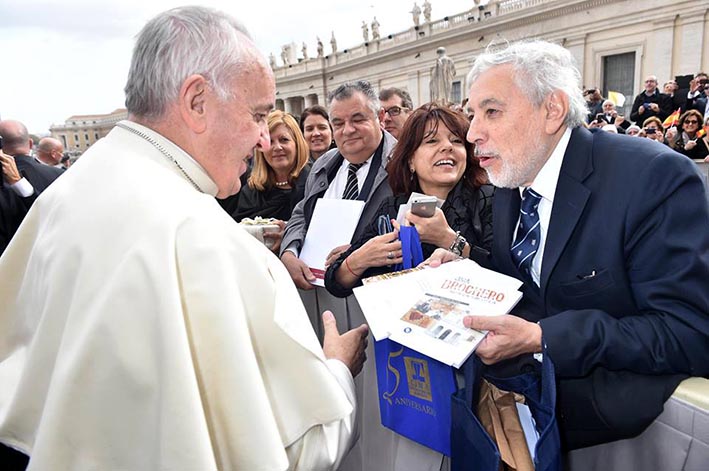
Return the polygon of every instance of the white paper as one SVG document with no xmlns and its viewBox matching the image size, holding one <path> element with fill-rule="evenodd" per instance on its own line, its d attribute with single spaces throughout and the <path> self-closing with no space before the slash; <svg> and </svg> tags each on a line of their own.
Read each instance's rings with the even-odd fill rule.
<svg viewBox="0 0 709 471">
<path fill-rule="evenodd" d="M 363 287 L 354 288 L 354 292 L 376 340 L 388 338 L 451 366 L 458 367 L 467 359 L 484 337 L 485 333 L 464 327 L 462 320 L 465 315 L 502 315 L 508 313 L 523 296 L 518 290 L 522 282 L 513 278 L 482 268 L 473 261 L 465 259 L 444 264 L 438 268 L 429 268 L 390 278 L 376 277 L 376 281 L 367 280 Z"/>
<path fill-rule="evenodd" d="M 311 220 L 299 258 L 305 262 L 317 279 L 312 284 L 319 286 L 324 286 L 325 263 L 327 256 L 334 247 L 350 243 L 365 204 L 365 201 L 321 198 L 317 200 Z"/>
<path fill-rule="evenodd" d="M 533 463 L 535 459 L 535 451 L 536 445 L 539 439 L 539 434 L 536 428 L 535 422 L 528 406 L 517 402 L 516 405 L 520 421 L 525 437 L 532 461 Z"/>
</svg>

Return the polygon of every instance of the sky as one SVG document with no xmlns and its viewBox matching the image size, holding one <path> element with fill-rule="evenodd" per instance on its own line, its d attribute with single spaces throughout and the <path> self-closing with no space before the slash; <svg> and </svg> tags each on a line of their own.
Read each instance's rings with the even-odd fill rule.
<svg viewBox="0 0 709 471">
<path fill-rule="evenodd" d="M 159 12 L 178 6 L 196 4 L 213 7 L 234 15 L 246 25 L 260 50 L 267 56 L 271 52 L 280 60 L 281 45 L 295 42 L 300 56 L 300 45 L 306 41 L 310 57 L 316 56 L 316 36 L 324 42 L 326 55 L 330 50 L 329 41 L 333 29 L 340 50 L 360 44 L 362 40 L 362 20 L 370 24 L 375 15 L 380 25 L 380 34 L 384 36 L 402 31 L 413 26 L 412 15 L 413 0 L 347 0 L 343 1 L 281 0 L 252 1 L 238 0 L 123 0 L 119 1 L 87 0 L 1 0 L 0 5 L 0 118 L 18 120 L 26 124 L 32 134 L 47 134 L 51 124 L 61 124 L 72 115 L 109 113 L 124 106 L 124 88 L 135 36 L 145 23 Z M 475 5 L 473 0 L 430 0 L 432 5 L 432 20 L 436 20 L 468 10 Z"/>
</svg>

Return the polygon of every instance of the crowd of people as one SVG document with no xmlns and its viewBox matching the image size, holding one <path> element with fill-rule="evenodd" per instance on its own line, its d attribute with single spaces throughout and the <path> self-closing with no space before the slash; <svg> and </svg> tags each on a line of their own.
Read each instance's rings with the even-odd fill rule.
<svg viewBox="0 0 709 471">
<path fill-rule="evenodd" d="M 557 381 L 557 418 L 563 452 L 635 436 L 651 423 L 682 378 L 709 375 L 709 242 L 706 188 L 690 158 L 706 159 L 707 75 L 697 74 L 686 92 L 669 86 L 661 94 L 655 77 L 648 77 L 627 121 L 597 89 L 579 89 L 580 76 L 568 51 L 545 41 L 518 42 L 480 54 L 468 76 L 468 97 L 463 105 L 434 102 L 415 107 L 406 89 L 376 89 L 367 81 L 346 82 L 330 92 L 326 105 L 309 107 L 298 117 L 273 109 L 276 82 L 266 59 L 258 52 L 244 26 L 226 14 L 204 7 L 182 7 L 159 14 L 138 35 L 125 90 L 129 115 L 67 172 L 60 170 L 61 150 L 51 138 L 40 141 L 34 161 L 26 128 L 16 121 L 0 121 L 3 144 L 3 242 L 0 264 L 0 460 L 17 469 L 94 469 L 443 470 L 452 465 L 446 456 L 397 435 L 380 424 L 372 341 L 352 291 L 366 277 L 387 272 L 403 260 L 401 225 L 417 231 L 426 263 L 434 266 L 463 257 L 523 281 L 521 302 L 506 316 L 467 315 L 465 326 L 490 332 L 474 353 L 495 375 L 542 374 L 535 356 L 543 352 L 553 363 Z M 320 198 L 362 200 L 364 207 L 349 244 L 328 248 L 323 288 L 314 286 L 316 275 L 300 256 Z M 435 197 L 439 204 L 429 217 L 398 210 L 414 192 Z M 269 219 L 279 229 L 267 234 L 268 248 L 235 223 L 258 218 Z"/>
<path fill-rule="evenodd" d="M 616 110 L 616 105 L 612 100 L 603 98 L 598 88 L 589 88 L 584 91 L 589 111 L 587 122 L 589 127 L 602 129 L 606 131 L 651 139 L 664 144 L 676 151 L 693 159 L 709 161 L 709 104 L 707 98 L 709 94 L 709 76 L 703 72 L 697 72 L 688 84 L 688 88 L 680 89 L 675 80 L 670 80 L 663 85 L 663 92 L 659 90 L 657 76 L 651 75 L 645 78 L 643 91 L 635 97 L 628 120 Z"/>
</svg>

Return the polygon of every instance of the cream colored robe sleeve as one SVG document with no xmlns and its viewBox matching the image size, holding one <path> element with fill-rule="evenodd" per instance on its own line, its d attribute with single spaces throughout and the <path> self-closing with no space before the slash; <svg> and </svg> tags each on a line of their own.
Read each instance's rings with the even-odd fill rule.
<svg viewBox="0 0 709 471">
<path fill-rule="evenodd" d="M 203 220 L 187 220 L 178 230 L 176 238 L 177 269 L 183 297 L 185 320 L 194 356 L 195 370 L 202 394 L 219 469 L 269 470 L 274 469 L 321 470 L 334 469 L 352 444 L 355 412 L 354 382 L 347 368 L 339 361 L 326 361 L 292 281 L 280 261 L 253 238 L 232 224 L 224 213 L 224 220 L 212 227 Z"/>
</svg>

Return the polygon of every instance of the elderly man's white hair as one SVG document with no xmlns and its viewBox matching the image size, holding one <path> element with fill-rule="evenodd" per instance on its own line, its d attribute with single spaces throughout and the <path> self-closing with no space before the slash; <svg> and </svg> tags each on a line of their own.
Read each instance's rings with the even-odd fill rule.
<svg viewBox="0 0 709 471">
<path fill-rule="evenodd" d="M 257 53 L 246 28 L 234 18 L 222 12 L 207 7 L 180 7 L 163 12 L 148 22 L 139 33 L 134 50 L 127 83 L 125 87 L 126 107 L 132 115 L 145 118 L 156 118 L 162 116 L 166 109 L 167 104 L 177 99 L 180 87 L 186 78 L 193 74 L 203 75 L 222 99 L 229 98 L 229 82 L 247 62 L 254 60 L 265 64 L 265 59 Z"/>
<path fill-rule="evenodd" d="M 605 108 L 606 104 L 610 104 L 614 106 L 612 107 L 615 108 L 615 103 L 611 100 L 605 100 L 602 104 L 603 108 L 604 106 Z"/>
<path fill-rule="evenodd" d="M 491 44 L 484 53 L 478 56 L 467 78 L 467 82 L 470 86 L 483 73 L 493 67 L 509 64 L 513 66 L 515 83 L 535 106 L 540 106 L 548 95 L 556 90 L 563 92 L 569 98 L 569 110 L 565 119 L 565 124 L 570 127 L 576 127 L 583 123 L 588 113 L 587 107 L 580 88 L 581 78 L 572 56 L 569 51 L 558 45 L 546 41 L 535 40 L 518 42 L 506 45 L 503 49 L 496 50 L 499 46 Z"/>
</svg>

